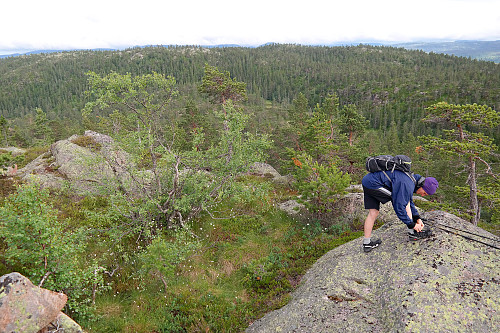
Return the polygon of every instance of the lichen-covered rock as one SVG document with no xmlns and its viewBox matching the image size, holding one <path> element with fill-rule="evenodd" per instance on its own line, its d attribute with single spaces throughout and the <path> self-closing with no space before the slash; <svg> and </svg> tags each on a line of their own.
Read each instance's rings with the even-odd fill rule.
<svg viewBox="0 0 500 333">
<path fill-rule="evenodd" d="M 67 333 L 82 333 L 83 331 L 80 325 L 78 325 L 75 321 L 65 314 L 61 312 L 56 320 L 59 324 L 59 328 L 63 329 L 60 331 Z"/>
<path fill-rule="evenodd" d="M 24 149 L 16 147 L 0 147 L 0 152 L 6 151 L 4 152 L 9 152 L 14 156 L 24 155 L 26 153 L 26 149 Z"/>
<path fill-rule="evenodd" d="M 275 168 L 270 165 L 266 163 L 259 162 L 255 162 L 250 169 L 250 174 L 256 175 L 258 176 L 267 178 L 273 182 L 273 183 L 286 186 L 293 182 L 293 178 L 290 176 L 283 176 L 279 174 Z"/>
<path fill-rule="evenodd" d="M 38 332 L 36 333 L 55 333 L 59 332 L 70 333 L 83 333 L 83 329 L 72 319 L 64 313 L 60 312 L 56 318 L 46 327 Z"/>
<path fill-rule="evenodd" d="M 280 175 L 276 170 L 275 168 L 270 165 L 266 163 L 259 162 L 255 162 L 251 167 L 251 172 L 256 175 L 263 176 L 267 176 L 268 178 L 272 178 L 280 176 Z"/>
<path fill-rule="evenodd" d="M 382 244 L 370 253 L 363 253 L 361 239 L 347 243 L 332 250 L 317 261 L 304 277 L 299 288 L 295 291 L 289 304 L 278 310 L 272 312 L 255 322 L 247 329 L 247 333 L 264 332 L 457 332 L 500 332 L 500 258 L 498 250 L 437 228 L 433 228 L 434 237 L 412 243 L 408 240 L 406 226 L 393 215 L 387 218 L 385 225 L 374 232 L 374 236 L 382 239 Z M 496 237 L 451 214 L 435 211 L 422 214 L 436 223 L 449 225 L 491 238 Z"/>
<path fill-rule="evenodd" d="M 45 327 L 56 318 L 59 313 L 66 303 L 67 299 L 66 295 L 38 287 L 33 285 L 30 280 L 18 273 L 11 273 L 0 277 L 0 332 L 14 332 L 35 333 Z"/>
<path fill-rule="evenodd" d="M 279 204 L 279 208 L 283 211 L 287 213 L 288 215 L 295 216 L 299 214 L 303 211 L 305 210 L 305 205 L 299 203 L 295 200 L 288 200 L 284 202 Z"/>
<path fill-rule="evenodd" d="M 135 192 L 140 188 L 147 187 L 150 177 L 147 172 L 135 176 L 133 181 L 129 170 L 135 169 L 130 156 L 122 150 L 115 146 L 113 139 L 108 136 L 87 130 L 83 136 L 75 135 L 65 140 L 61 140 L 52 144 L 49 151 L 41 155 L 18 172 L 22 180 L 29 182 L 38 182 L 44 187 L 61 189 L 59 188 L 68 187 L 74 192 L 82 194 L 89 193 L 100 193 L 104 191 L 122 191 Z"/>
</svg>

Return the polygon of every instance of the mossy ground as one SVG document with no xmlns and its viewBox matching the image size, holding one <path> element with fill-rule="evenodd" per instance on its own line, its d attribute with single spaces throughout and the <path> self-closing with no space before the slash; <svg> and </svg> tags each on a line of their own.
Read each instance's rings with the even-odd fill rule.
<svg viewBox="0 0 500 333">
<path fill-rule="evenodd" d="M 359 237 L 359 232 L 347 233 L 340 238 L 323 233 L 312 236 L 292 219 L 278 211 L 272 210 L 258 217 L 244 217 L 226 220 L 213 220 L 206 217 L 195 224 L 197 235 L 205 237 L 203 249 L 181 264 L 176 271 L 177 277 L 164 291 L 164 285 L 159 281 L 151 280 L 146 286 L 132 279 L 115 284 L 110 292 L 97 298 L 96 311 L 100 319 L 83 323 L 89 332 L 242 332 L 252 322 L 265 314 L 286 304 L 289 299 L 289 293 L 295 289 L 306 270 L 322 255 L 335 246 Z"/>
<path fill-rule="evenodd" d="M 134 239 L 121 245 L 119 267 L 112 276 L 105 276 L 109 290 L 96 297 L 93 315 L 81 316 L 77 313 L 69 313 L 87 332 L 242 332 L 253 322 L 268 312 L 281 307 L 289 301 L 290 294 L 299 284 L 303 275 L 319 257 L 336 246 L 342 244 L 360 236 L 359 223 L 348 225 L 343 220 L 340 226 L 332 221 L 333 228 L 325 228 L 318 222 L 305 223 L 295 220 L 278 209 L 278 203 L 295 197 L 296 193 L 284 187 L 267 186 L 268 192 L 264 198 L 245 204 L 229 201 L 220 204 L 216 209 L 220 218 L 215 219 L 206 213 L 190 223 L 192 230 L 201 239 L 202 247 L 176 268 L 175 278 L 168 280 L 167 290 L 161 280 L 152 275 L 140 276 L 134 255 L 139 251 Z M 66 222 L 68 229 L 82 227 L 104 231 L 112 222 L 102 219 L 89 219 L 89 213 L 102 214 L 107 210 L 107 199 L 100 197 L 86 197 L 53 192 L 53 203 L 60 213 L 60 219 Z M 113 258 L 116 252 L 109 253 L 116 244 L 97 232 L 89 241 L 87 258 L 99 258 L 110 263 L 106 268 L 110 271 L 115 268 Z M 242 178 L 243 182 L 270 182 L 264 178 Z M 7 267 L 0 259 L 0 267 L 5 273 L 15 268 Z M 5 249 L 0 241 L 0 255 Z"/>
</svg>

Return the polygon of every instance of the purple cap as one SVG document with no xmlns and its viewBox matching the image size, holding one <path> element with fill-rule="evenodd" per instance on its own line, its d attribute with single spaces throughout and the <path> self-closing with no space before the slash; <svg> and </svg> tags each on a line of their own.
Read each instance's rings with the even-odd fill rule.
<svg viewBox="0 0 500 333">
<path fill-rule="evenodd" d="M 431 177 L 426 177 L 423 185 L 422 188 L 428 195 L 433 195 L 436 191 L 439 185 L 438 181 L 435 178 Z"/>
</svg>

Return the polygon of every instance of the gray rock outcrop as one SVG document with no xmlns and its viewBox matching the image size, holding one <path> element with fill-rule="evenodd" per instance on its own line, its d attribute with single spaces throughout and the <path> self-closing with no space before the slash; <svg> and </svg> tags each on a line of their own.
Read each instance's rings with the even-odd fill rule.
<svg viewBox="0 0 500 333">
<path fill-rule="evenodd" d="M 335 248 L 319 259 L 305 275 L 300 286 L 293 294 L 289 304 L 266 315 L 252 324 L 246 333 L 304 332 L 500 332 L 500 259 L 498 250 L 437 228 L 433 228 L 434 237 L 416 242 L 408 241 L 406 226 L 386 210 L 384 225 L 374 232 L 374 237 L 380 237 L 383 242 L 378 248 L 368 253 L 362 252 L 362 240 L 358 239 Z M 451 214 L 438 211 L 424 213 L 428 219 L 495 239 L 495 236 Z"/>
<path fill-rule="evenodd" d="M 279 204 L 279 209 L 291 216 L 295 216 L 299 215 L 306 209 L 304 205 L 300 203 L 295 200 L 288 200 L 284 202 Z"/>
<path fill-rule="evenodd" d="M 66 186 L 76 193 L 96 193 L 102 190 L 110 191 L 119 190 L 133 192 L 139 178 L 143 181 L 142 185 L 147 186 L 146 177 L 137 176 L 133 182 L 129 170 L 134 167 L 128 154 L 116 146 L 111 137 L 91 131 L 86 131 L 83 136 L 75 135 L 65 140 L 61 140 L 51 145 L 49 151 L 41 155 L 18 172 L 22 180 L 29 182 L 40 182 L 43 187 L 56 188 L 62 188 Z M 79 142 L 84 142 L 88 145 L 83 145 Z"/>
<path fill-rule="evenodd" d="M 21 332 L 25 333 L 48 332 L 54 331 L 51 327 L 56 327 L 58 332 L 62 332 L 79 333 L 83 332 L 79 325 L 61 311 L 67 300 L 67 296 L 61 293 L 57 293 L 49 290 L 34 286 L 29 279 L 18 273 L 11 273 L 0 277 L 0 332 Z"/>
<path fill-rule="evenodd" d="M 9 152 L 13 155 L 11 156 L 17 156 L 22 155 L 26 153 L 26 149 L 15 147 L 0 147 L 0 152 L 3 151 Z"/>
<path fill-rule="evenodd" d="M 270 165 L 266 163 L 256 162 L 252 164 L 249 174 L 251 174 L 270 179 L 273 183 L 283 185 L 289 185 L 293 181 L 293 177 L 289 176 L 283 176 L 279 174 L 275 168 Z"/>
</svg>

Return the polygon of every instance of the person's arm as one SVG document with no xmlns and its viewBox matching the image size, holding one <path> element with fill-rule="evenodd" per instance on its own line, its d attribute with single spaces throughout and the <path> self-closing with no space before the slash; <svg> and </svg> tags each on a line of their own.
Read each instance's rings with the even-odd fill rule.
<svg viewBox="0 0 500 333">
<path fill-rule="evenodd" d="M 409 206 L 411 210 L 412 216 L 414 217 L 418 216 L 419 218 L 419 213 L 411 197 L 409 204 Z"/>
<path fill-rule="evenodd" d="M 424 227 L 423 221 L 421 219 L 419 215 L 419 213 L 415 206 L 415 205 L 412 199 L 411 198 L 408 207 L 409 211 L 410 209 L 411 216 L 409 213 L 410 218 L 412 219 L 415 224 L 414 229 L 418 232 L 420 232 Z"/>
<path fill-rule="evenodd" d="M 395 182 L 393 186 L 392 197 L 392 201 L 394 210 L 399 219 L 408 226 L 409 229 L 414 228 L 415 224 L 413 221 L 411 213 L 410 204 L 409 200 L 405 194 L 404 196 L 404 187 L 403 189 L 399 186 Z"/>
<path fill-rule="evenodd" d="M 417 222 L 418 213 L 412 200 L 413 193 L 414 187 L 414 182 L 405 175 L 401 175 L 405 177 L 400 178 L 396 177 L 395 178 L 392 185 L 392 201 L 394 210 L 396 214 L 401 221 L 406 224 L 409 229 L 414 229 L 419 231 L 424 227 Z M 418 227 L 416 229 L 415 227 L 418 223 Z"/>
</svg>

